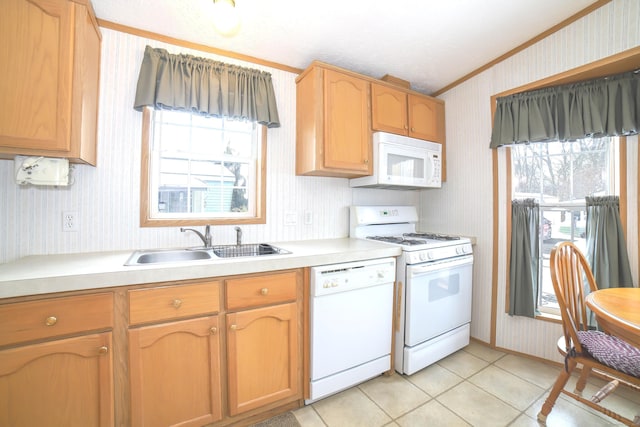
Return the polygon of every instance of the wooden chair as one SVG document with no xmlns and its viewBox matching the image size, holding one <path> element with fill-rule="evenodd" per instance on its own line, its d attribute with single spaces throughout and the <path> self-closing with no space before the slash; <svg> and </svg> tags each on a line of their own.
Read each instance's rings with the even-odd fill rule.
<svg viewBox="0 0 640 427">
<path fill-rule="evenodd" d="M 558 350 L 565 358 L 565 368 L 561 371 L 552 388 L 537 417 L 540 422 L 545 423 L 548 416 L 561 392 L 584 404 L 629 426 L 640 426 L 640 416 L 636 416 L 633 421 L 600 405 L 599 402 L 621 382 L 640 392 L 640 350 L 617 338 L 589 328 L 585 300 L 586 295 L 590 292 L 597 290 L 595 280 L 585 257 L 572 242 L 560 242 L 552 249 L 550 257 L 551 277 L 561 314 L 564 335 L 558 341 Z M 582 394 L 589 376 L 595 370 L 610 382 L 590 399 L 584 398 Z M 583 366 L 574 392 L 563 389 L 577 365 Z"/>
</svg>

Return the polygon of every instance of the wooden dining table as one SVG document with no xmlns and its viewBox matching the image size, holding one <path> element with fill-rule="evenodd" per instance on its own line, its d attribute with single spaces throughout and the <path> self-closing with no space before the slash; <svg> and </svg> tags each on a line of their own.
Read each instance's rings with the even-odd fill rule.
<svg viewBox="0 0 640 427">
<path fill-rule="evenodd" d="M 601 289 L 589 294 L 586 299 L 586 304 L 593 312 L 600 327 L 603 331 L 626 341 L 636 347 L 640 348 L 640 288 L 609 288 L 605 289 Z"/>
</svg>

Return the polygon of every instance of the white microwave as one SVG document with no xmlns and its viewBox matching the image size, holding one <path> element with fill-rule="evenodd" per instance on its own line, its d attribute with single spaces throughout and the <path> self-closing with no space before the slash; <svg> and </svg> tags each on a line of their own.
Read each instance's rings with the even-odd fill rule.
<svg viewBox="0 0 640 427">
<path fill-rule="evenodd" d="M 373 175 L 351 179 L 350 187 L 392 188 L 403 189 L 441 188 L 441 162 L 442 148 L 441 144 L 384 132 L 373 132 Z"/>
</svg>

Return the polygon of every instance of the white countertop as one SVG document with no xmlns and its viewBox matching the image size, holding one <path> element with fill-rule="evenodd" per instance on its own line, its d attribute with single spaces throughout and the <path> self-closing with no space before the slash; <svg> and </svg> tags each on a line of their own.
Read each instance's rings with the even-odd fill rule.
<svg viewBox="0 0 640 427">
<path fill-rule="evenodd" d="M 195 279 L 261 272 L 330 264 L 380 258 L 400 255 L 402 249 L 398 247 L 361 239 L 340 238 L 334 239 L 282 242 L 274 243 L 277 247 L 288 250 L 290 254 L 250 257 L 228 258 L 135 266 L 124 266 L 133 251 L 103 252 L 50 255 L 37 255 L 24 257 L 14 262 L 0 265 L 0 298 L 4 298 L 90 289 L 97 289 L 138 284 Z"/>
</svg>

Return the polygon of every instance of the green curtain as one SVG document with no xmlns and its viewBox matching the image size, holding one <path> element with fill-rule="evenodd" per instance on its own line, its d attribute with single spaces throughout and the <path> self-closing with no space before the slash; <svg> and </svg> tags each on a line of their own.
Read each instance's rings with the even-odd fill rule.
<svg viewBox="0 0 640 427">
<path fill-rule="evenodd" d="M 540 212 L 539 205 L 534 199 L 512 200 L 512 214 L 510 268 L 509 314 L 530 317 L 535 317 L 537 302 L 539 265 L 538 261 L 539 241 L 539 220 Z"/>
<path fill-rule="evenodd" d="M 494 119 L 490 148 L 519 143 L 554 141 L 568 141 L 588 137 L 615 136 L 638 134 L 640 127 L 640 73 L 635 71 L 573 84 L 557 86 L 498 98 Z"/>
<path fill-rule="evenodd" d="M 615 196 L 605 196 L 601 197 L 586 197 L 587 215 L 586 223 L 587 257 L 599 289 L 615 287 L 633 287 L 629 260 L 619 212 L 619 198 Z"/>
<path fill-rule="evenodd" d="M 253 121 L 271 128 L 280 126 L 274 90 L 270 73 L 183 54 L 170 54 L 167 50 L 146 46 L 137 85 L 134 108 L 140 112 L 146 105 L 158 109 L 179 110 L 201 115 Z"/>
</svg>

